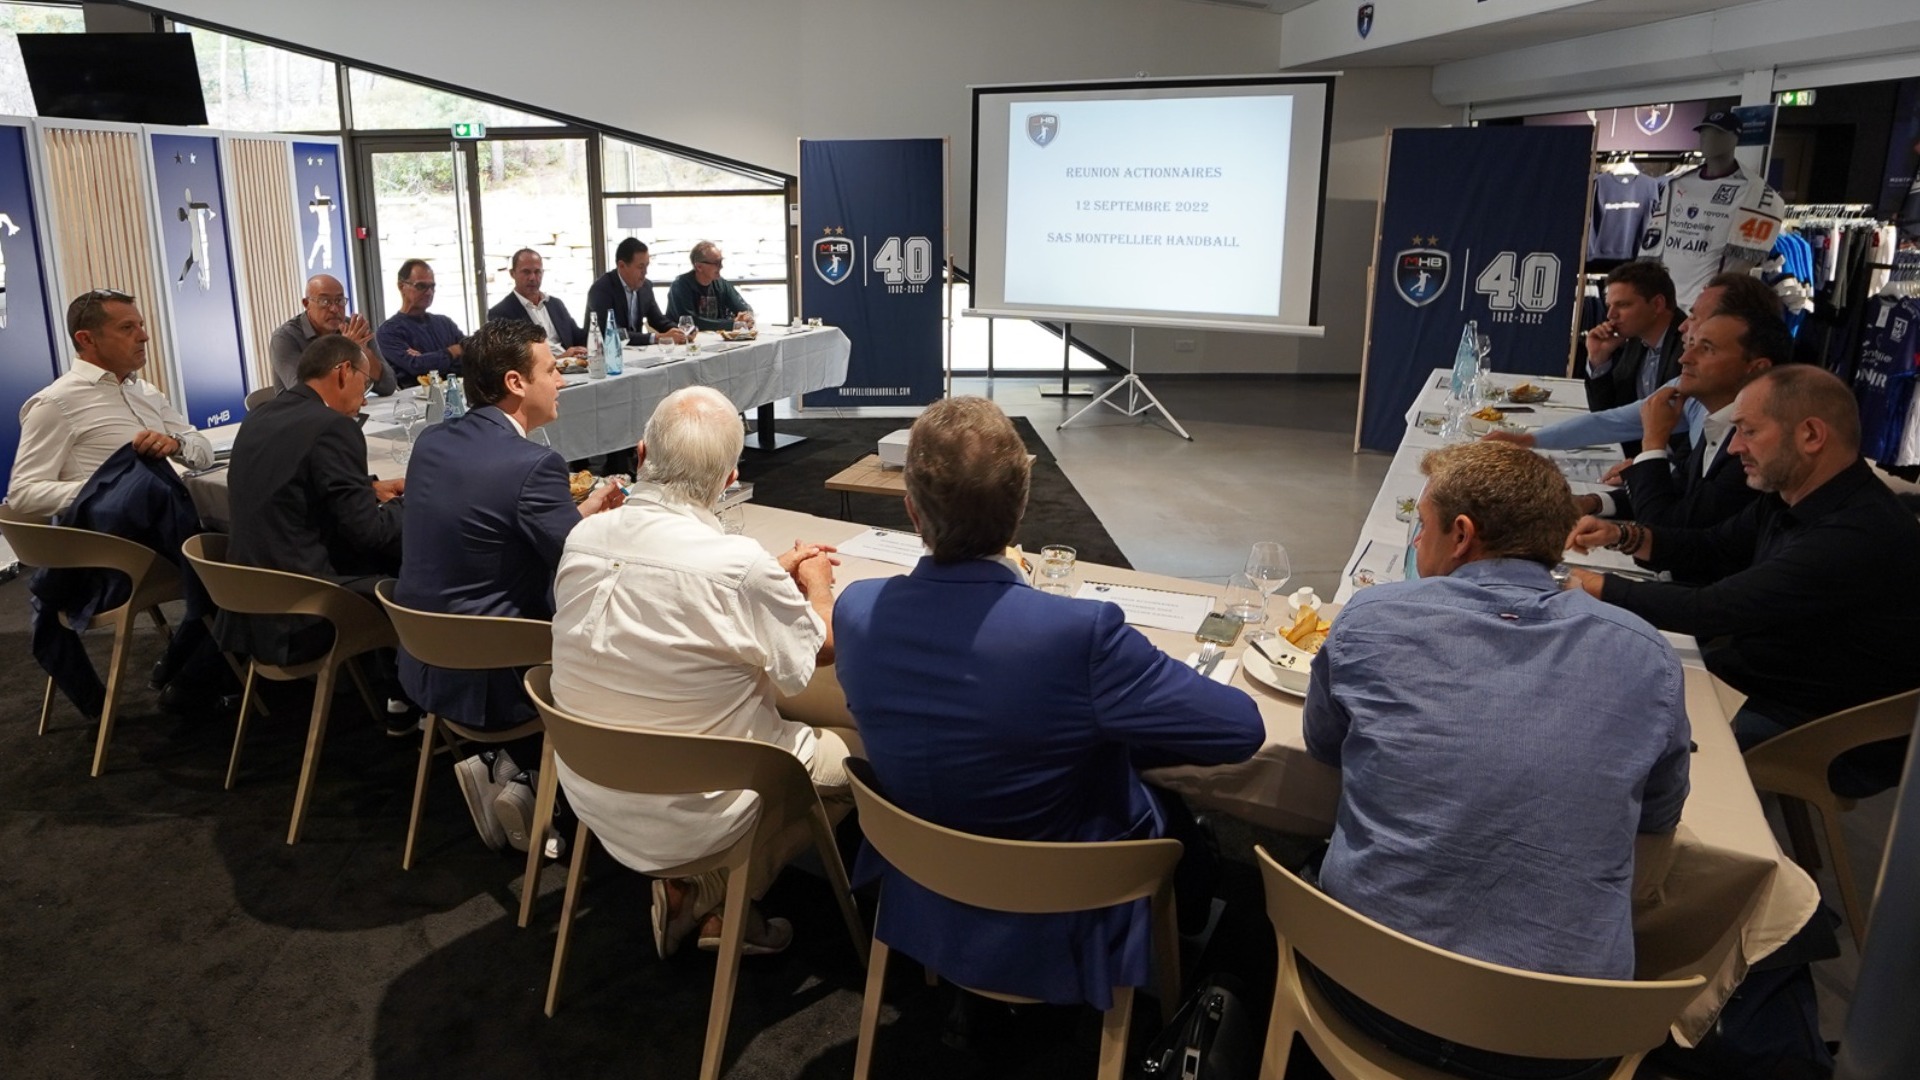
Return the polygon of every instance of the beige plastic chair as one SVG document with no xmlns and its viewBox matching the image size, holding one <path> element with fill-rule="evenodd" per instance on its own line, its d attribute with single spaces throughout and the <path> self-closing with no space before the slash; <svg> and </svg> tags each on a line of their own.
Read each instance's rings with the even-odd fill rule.
<svg viewBox="0 0 1920 1080">
<path fill-rule="evenodd" d="M 847 764 L 863 833 L 875 850 L 907 878 L 943 897 L 979 908 L 1012 913 L 1045 914 L 1087 911 L 1152 897 L 1154 949 L 1163 1022 L 1171 1024 L 1179 1006 L 1178 936 L 1171 877 L 1182 853 L 1181 842 L 1171 839 L 1078 843 L 1014 841 L 969 834 L 926 821 L 895 806 L 878 793 L 870 763 L 852 758 Z M 855 1063 L 855 1080 L 869 1077 L 890 948 L 876 936 L 872 943 Z M 1118 1080 L 1124 1076 L 1133 987 L 1118 986 L 1103 1022 L 1098 1075 L 1102 1080 Z M 1033 999 L 967 988 L 973 994 L 1011 1003 L 1033 1003 Z"/>
<path fill-rule="evenodd" d="M 753 828 L 730 847 L 707 858 L 652 875 L 679 879 L 722 869 L 728 875 L 722 934 L 700 1076 L 702 1080 L 716 1080 L 720 1075 L 751 890 L 751 855 L 757 838 L 777 832 L 802 819 L 810 824 L 821 865 L 825 868 L 860 960 L 867 962 L 867 934 L 856 909 L 834 839 L 831 823 L 804 765 L 785 748 L 749 739 L 667 734 L 594 722 L 562 711 L 553 704 L 550 665 L 532 668 L 524 679 L 527 691 L 547 724 L 534 835 L 544 836 L 551 819 L 556 779 L 553 757 L 563 757 L 573 772 L 591 782 L 626 792 L 660 794 L 747 790 L 759 795 L 759 815 Z M 548 1016 L 553 1016 L 568 951 L 582 876 L 594 834 L 583 820 L 576 831 L 545 1007 Z"/>
<path fill-rule="evenodd" d="M 243 401 L 245 410 L 250 412 L 262 404 L 276 396 L 280 393 L 280 388 L 276 385 L 269 384 L 255 389 L 247 394 Z"/>
<path fill-rule="evenodd" d="M 164 637 L 171 641 L 171 630 L 158 604 L 182 598 L 182 581 L 175 566 L 152 549 L 131 540 L 90 530 L 50 525 L 0 505 L 0 532 L 23 563 L 41 569 L 106 569 L 123 573 L 132 581 L 128 601 L 115 608 L 94 615 L 89 627 L 111 627 L 113 642 L 91 773 L 95 777 L 101 776 L 130 652 L 130 641 L 137 613 L 145 612 Z M 54 679 L 48 677 L 37 733 L 46 734 L 55 693 Z"/>
<path fill-rule="evenodd" d="M 310 794 L 324 742 L 339 668 L 346 667 L 371 715 L 383 716 L 382 706 L 374 700 L 352 659 L 375 649 L 395 646 L 393 626 L 379 607 L 340 585 L 299 574 L 226 563 L 227 536 L 210 532 L 187 539 L 182 548 L 216 606 L 230 613 L 248 615 L 306 615 L 326 619 L 335 631 L 333 645 L 322 658 L 296 665 L 276 666 L 249 658 L 238 722 L 225 781 L 228 791 L 235 785 L 240 757 L 250 717 L 256 675 L 280 682 L 314 677 L 315 690 L 307 740 L 286 843 L 297 844 L 307 815 Z"/>
<path fill-rule="evenodd" d="M 1620 1059 L 1612 1080 L 1630 1080 L 1644 1055 L 1664 1042 L 1670 1025 L 1705 986 L 1703 975 L 1668 981 L 1609 981 L 1534 973 L 1469 958 L 1428 945 L 1354 912 L 1276 863 L 1264 848 L 1256 847 L 1264 880 L 1268 914 L 1276 932 L 1281 960 L 1261 1074 L 1262 1080 L 1279 1080 L 1285 1073 L 1295 1033 L 1300 1034 L 1329 1073 L 1340 1080 L 1449 1080 L 1449 1075 L 1400 1058 L 1351 1024 L 1300 969 L 1296 949 L 1335 982 L 1395 1018 L 1452 1042 L 1497 1053 L 1560 1059 Z"/>
<path fill-rule="evenodd" d="M 1776 736 L 1744 752 L 1743 758 L 1756 790 L 1781 795 L 1790 822 L 1794 813 L 1805 813 L 1790 800 L 1817 808 L 1824 826 L 1846 917 L 1858 947 L 1864 947 L 1869 913 L 1860 903 L 1839 815 L 1854 808 L 1857 801 L 1832 792 L 1828 779 L 1829 766 L 1844 752 L 1866 744 L 1910 734 L 1915 728 L 1916 708 L 1920 708 L 1920 691 L 1912 691 L 1874 701 L 1815 720 Z M 1797 858 L 1812 871 L 1818 864 L 1814 850 L 1796 851 Z M 1795 834 L 1796 848 L 1812 842 Z"/>
<path fill-rule="evenodd" d="M 376 584 L 376 592 L 391 620 L 401 648 L 423 664 L 450 670 L 485 670 L 529 667 L 549 662 L 551 654 L 551 623 L 545 620 L 454 615 L 428 612 L 400 605 L 392 598 L 396 582 L 386 579 Z M 429 712 L 426 716 L 403 860 L 403 870 L 411 869 L 437 732 L 456 762 L 463 757 L 459 743 L 500 744 L 541 733 L 544 724 L 538 717 L 510 729 L 491 731 L 472 728 Z M 530 837 L 525 888 L 529 893 L 535 886 L 544 836 Z"/>
</svg>

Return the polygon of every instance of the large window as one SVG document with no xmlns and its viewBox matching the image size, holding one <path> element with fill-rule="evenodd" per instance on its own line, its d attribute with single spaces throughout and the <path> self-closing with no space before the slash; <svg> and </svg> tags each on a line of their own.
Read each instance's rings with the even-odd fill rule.
<svg viewBox="0 0 1920 1080">
<path fill-rule="evenodd" d="M 84 17 L 79 6 L 59 6 L 23 3 L 0 3 L 0 115 L 37 116 L 37 111 L 21 57 L 17 34 L 24 33 L 84 32 Z"/>
<path fill-rule="evenodd" d="M 560 126 L 559 121 L 370 71 L 349 68 L 349 90 L 355 131 L 446 129 L 457 122 L 479 122 L 491 127 L 539 127 Z"/>
<path fill-rule="evenodd" d="M 341 126 L 336 69 L 329 61 L 196 27 L 180 26 L 180 31 L 192 34 L 210 126 L 221 129 L 276 132 L 338 131 Z"/>
</svg>

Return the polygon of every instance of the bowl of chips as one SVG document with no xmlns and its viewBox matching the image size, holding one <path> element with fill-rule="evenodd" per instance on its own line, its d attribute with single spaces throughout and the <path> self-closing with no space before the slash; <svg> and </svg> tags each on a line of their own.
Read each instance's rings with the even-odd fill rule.
<svg viewBox="0 0 1920 1080">
<path fill-rule="evenodd" d="M 1509 389 L 1506 395 L 1508 400 L 1516 404 L 1534 404 L 1546 401 L 1551 397 L 1552 390 L 1527 383 L 1523 383 Z"/>
<path fill-rule="evenodd" d="M 1304 696 L 1307 692 L 1313 658 L 1325 643 L 1339 605 L 1323 603 L 1302 606 L 1293 614 L 1291 624 L 1279 628 L 1279 636 L 1252 643 L 1241 660 L 1250 678 L 1292 695 Z"/>
<path fill-rule="evenodd" d="M 578 504 L 583 502 L 592 492 L 599 482 L 588 469 L 569 474 L 569 482 L 570 494 L 574 503 Z"/>
</svg>

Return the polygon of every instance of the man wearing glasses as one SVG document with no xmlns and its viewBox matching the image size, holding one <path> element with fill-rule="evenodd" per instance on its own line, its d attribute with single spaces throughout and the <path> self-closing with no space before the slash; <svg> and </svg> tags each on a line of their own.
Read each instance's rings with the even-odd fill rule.
<svg viewBox="0 0 1920 1080">
<path fill-rule="evenodd" d="M 696 243 L 691 252 L 692 269 L 674 280 L 669 290 L 667 320 L 676 322 L 684 316 L 692 316 L 697 330 L 733 330 L 737 316 L 743 316 L 749 326 L 753 321 L 752 308 L 733 285 L 720 277 L 724 259 L 721 250 L 709 240 Z"/>
<path fill-rule="evenodd" d="M 383 323 L 377 335 L 379 353 L 394 368 L 399 387 L 414 386 L 430 372 L 459 374 L 462 332 L 450 318 L 427 311 L 434 299 L 436 286 L 433 272 L 427 261 L 415 258 L 404 261 L 397 276 L 402 306 L 401 310 Z"/>
<path fill-rule="evenodd" d="M 298 383 L 297 370 L 301 354 L 311 341 L 322 334 L 341 333 L 367 351 L 369 367 L 375 374 L 371 382 L 373 392 L 382 397 L 392 395 L 398 387 L 391 366 L 381 363 L 378 351 L 372 346 L 373 330 L 363 313 L 348 314 L 344 284 L 331 275 L 319 274 L 308 279 L 302 304 L 303 311 L 277 328 L 270 341 L 270 357 L 274 385 L 283 392 Z"/>
<path fill-rule="evenodd" d="M 70 369 L 24 403 L 20 415 L 20 438 L 6 500 L 21 514 L 49 517 L 67 508 L 97 469 L 118 449 L 129 444 L 144 458 L 168 458 L 189 469 L 205 468 L 215 460 L 212 447 L 163 395 L 135 376 L 146 363 L 147 328 L 131 294 L 98 288 L 75 299 L 67 310 L 67 327 L 78 357 Z"/>
</svg>

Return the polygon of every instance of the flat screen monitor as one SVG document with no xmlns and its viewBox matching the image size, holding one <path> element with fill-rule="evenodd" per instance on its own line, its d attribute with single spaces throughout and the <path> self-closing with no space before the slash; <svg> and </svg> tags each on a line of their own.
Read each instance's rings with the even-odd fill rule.
<svg viewBox="0 0 1920 1080">
<path fill-rule="evenodd" d="M 1316 272 L 1332 88 L 1331 76 L 1247 76 L 973 88 L 973 313 L 1023 318 L 1316 335 Z"/>
<path fill-rule="evenodd" d="M 46 117 L 183 126 L 207 124 L 207 114 L 191 35 L 180 33 L 25 33 L 18 35 L 21 54 L 39 115 Z"/>
</svg>

